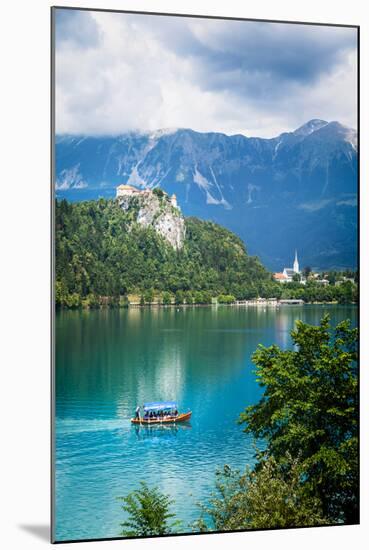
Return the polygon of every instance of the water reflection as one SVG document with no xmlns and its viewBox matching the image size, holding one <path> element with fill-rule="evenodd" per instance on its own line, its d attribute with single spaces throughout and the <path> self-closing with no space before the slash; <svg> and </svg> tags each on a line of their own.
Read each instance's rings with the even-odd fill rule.
<svg viewBox="0 0 369 550">
<path fill-rule="evenodd" d="M 134 429 L 137 438 L 169 438 L 177 437 L 179 430 L 189 430 L 192 428 L 190 423 L 185 423 L 183 424 L 162 425 L 146 426 L 135 425 L 133 429 Z"/>
<path fill-rule="evenodd" d="M 233 467 L 242 469 L 254 460 L 253 440 L 237 422 L 240 412 L 260 398 L 262 390 L 256 383 L 251 356 L 259 344 L 268 346 L 274 343 L 284 348 L 292 347 L 290 332 L 298 318 L 316 325 L 325 313 L 330 312 L 333 324 L 348 317 L 356 324 L 357 308 L 349 306 L 306 306 L 272 309 L 219 307 L 189 308 L 178 311 L 174 308 L 59 312 L 56 317 L 56 529 L 58 539 L 111 537 L 119 535 L 122 511 L 115 498 L 136 489 L 140 479 L 158 487 L 176 501 L 178 515 L 185 527 L 199 515 L 195 503 L 202 500 L 213 487 L 215 469 L 226 463 Z M 180 410 L 192 409 L 191 424 L 140 426 L 133 427 L 130 422 L 137 403 L 170 400 L 178 402 Z"/>
</svg>

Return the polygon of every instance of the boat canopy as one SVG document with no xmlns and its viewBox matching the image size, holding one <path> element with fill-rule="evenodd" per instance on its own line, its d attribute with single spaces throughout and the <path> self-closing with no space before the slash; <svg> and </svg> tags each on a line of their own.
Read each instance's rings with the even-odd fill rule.
<svg viewBox="0 0 369 550">
<path fill-rule="evenodd" d="M 173 401 L 169 401 L 165 402 L 158 402 L 144 403 L 143 407 L 145 412 L 146 411 L 158 411 L 172 409 L 177 409 L 177 403 Z"/>
</svg>

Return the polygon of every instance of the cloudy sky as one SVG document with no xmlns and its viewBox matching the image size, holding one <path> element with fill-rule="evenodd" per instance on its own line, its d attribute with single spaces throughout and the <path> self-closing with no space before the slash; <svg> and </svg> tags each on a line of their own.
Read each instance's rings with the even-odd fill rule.
<svg viewBox="0 0 369 550">
<path fill-rule="evenodd" d="M 356 29 L 242 21 L 228 21 L 57 9 L 56 17 L 56 133 L 91 134 L 114 134 L 134 130 L 146 132 L 162 128 L 186 127 L 201 131 L 217 131 L 229 134 L 241 133 L 249 136 L 272 137 L 284 131 L 293 130 L 313 118 L 336 120 L 356 129 Z"/>
</svg>

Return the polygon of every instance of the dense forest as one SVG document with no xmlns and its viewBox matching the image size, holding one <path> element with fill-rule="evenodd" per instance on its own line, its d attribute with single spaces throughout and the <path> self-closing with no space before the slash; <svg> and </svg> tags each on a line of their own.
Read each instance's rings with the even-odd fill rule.
<svg viewBox="0 0 369 550">
<path fill-rule="evenodd" d="M 332 285 L 323 288 L 313 281 L 304 286 L 297 282 L 281 285 L 273 281 L 272 276 L 262 265 L 258 259 L 248 255 L 243 241 L 230 231 L 214 223 L 193 218 L 185 218 L 186 234 L 183 248 L 177 251 L 151 227 L 143 227 L 137 223 L 134 209 L 123 210 L 115 200 L 101 200 L 72 203 L 57 200 L 55 210 L 55 232 L 56 278 L 55 295 L 57 307 L 90 307 L 128 305 L 128 295 L 137 296 L 141 305 L 155 301 L 164 304 L 206 304 L 217 298 L 219 303 L 231 303 L 238 299 L 269 298 L 300 298 L 306 301 L 330 301 L 349 302 L 357 300 L 356 286 L 348 282 L 339 287 Z"/>
<path fill-rule="evenodd" d="M 123 211 L 115 201 L 102 200 L 69 204 L 66 200 L 56 201 L 56 305 L 77 306 L 87 299 L 92 306 L 101 297 L 109 297 L 113 304 L 129 294 L 137 294 L 149 302 L 158 294 L 164 302 L 170 300 L 173 295 L 186 301 L 209 302 L 214 295 L 233 295 L 238 298 L 254 297 L 259 294 L 273 296 L 276 285 L 257 258 L 249 256 L 241 239 L 221 226 L 194 218 L 186 218 L 186 236 L 184 246 L 180 251 L 176 251 L 152 228 L 144 228 L 135 222 L 135 211 Z"/>
</svg>

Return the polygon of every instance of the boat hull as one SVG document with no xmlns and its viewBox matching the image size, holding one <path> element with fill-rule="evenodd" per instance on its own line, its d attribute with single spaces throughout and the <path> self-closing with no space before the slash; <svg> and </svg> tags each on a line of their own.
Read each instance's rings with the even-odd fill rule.
<svg viewBox="0 0 369 550">
<path fill-rule="evenodd" d="M 131 421 L 132 424 L 143 425 L 151 425 L 158 424 L 156 425 L 167 424 L 176 424 L 180 422 L 184 422 L 190 420 L 192 413 L 190 410 L 189 412 L 180 414 L 177 417 L 173 418 L 151 419 L 147 419 L 141 418 L 142 419 L 132 418 Z"/>
</svg>

